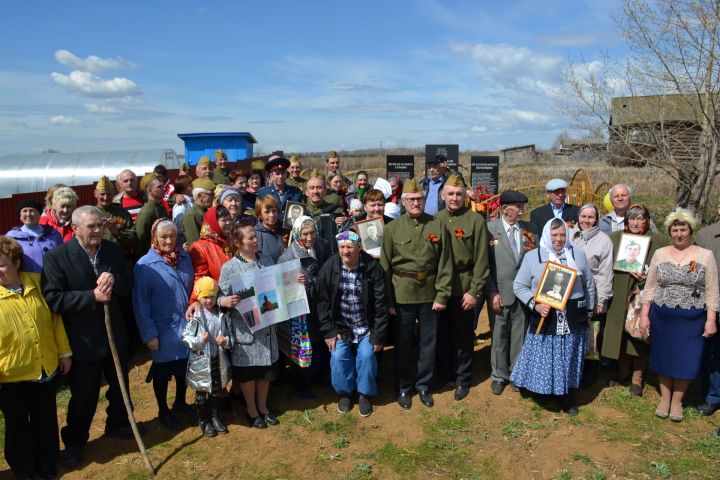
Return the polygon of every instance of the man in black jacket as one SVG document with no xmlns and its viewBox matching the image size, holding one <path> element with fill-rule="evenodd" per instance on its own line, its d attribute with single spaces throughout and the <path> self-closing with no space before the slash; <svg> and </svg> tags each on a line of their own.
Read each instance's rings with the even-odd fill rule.
<svg viewBox="0 0 720 480">
<path fill-rule="evenodd" d="M 373 412 L 371 398 L 377 394 L 377 363 L 375 352 L 381 351 L 385 342 L 388 320 L 384 272 L 377 260 L 361 250 L 359 236 L 351 231 L 344 231 L 336 236 L 339 253 L 331 257 L 320 269 L 318 291 L 318 306 L 320 329 L 331 353 L 331 376 L 333 387 L 341 397 L 337 407 L 339 412 L 346 413 L 352 408 L 352 396 L 356 390 L 359 394 L 360 416 L 367 417 Z"/>
<path fill-rule="evenodd" d="M 75 236 L 72 240 L 48 252 L 45 256 L 41 280 L 43 294 L 50 309 L 61 315 L 73 353 L 73 365 L 68 378 L 71 394 L 67 412 L 67 424 L 60 433 L 66 448 L 62 460 L 70 469 L 79 466 L 83 446 L 88 442 L 90 426 L 96 410 L 103 374 L 109 386 L 106 396 L 108 403 L 105 435 L 114 437 L 133 438 L 124 405 L 104 323 L 104 304 L 109 303 L 114 337 L 124 369 L 128 361 L 126 328 L 120 306 L 120 298 L 131 294 L 131 284 L 122 247 L 108 240 L 102 240 L 103 222 L 101 213 L 95 206 L 82 206 L 72 213 L 72 226 Z M 123 380 L 128 383 L 126 369 Z"/>
<path fill-rule="evenodd" d="M 571 226 L 577 223 L 580 209 L 578 206 L 566 203 L 568 185 L 564 180 L 557 178 L 549 181 L 546 185 L 546 196 L 549 202 L 545 205 L 532 210 L 530 216 L 530 222 L 535 228 L 537 232 L 542 232 L 545 225 L 548 221 L 554 218 L 560 218 L 566 222 L 570 222 Z"/>
</svg>

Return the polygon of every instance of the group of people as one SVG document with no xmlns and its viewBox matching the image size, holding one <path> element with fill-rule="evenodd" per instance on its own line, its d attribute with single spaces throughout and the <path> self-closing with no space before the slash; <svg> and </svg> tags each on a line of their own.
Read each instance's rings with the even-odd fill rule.
<svg viewBox="0 0 720 480">
<path fill-rule="evenodd" d="M 475 333 L 480 308 L 487 303 L 492 331 L 492 393 L 501 395 L 506 386 L 560 398 L 564 412 L 577 414 L 573 391 L 594 380 L 594 367 L 584 360 L 589 347 L 598 348 L 603 359 L 618 361 L 618 383 L 629 381 L 632 394 L 641 395 L 646 365 L 660 376 L 661 399 L 656 415 L 682 421 L 682 399 L 690 381 L 704 372 L 707 403 L 698 408 L 708 416 L 720 407 L 720 369 L 715 315 L 718 308 L 718 225 L 708 226 L 693 237 L 700 225 L 690 213 L 679 208 L 664 221 L 673 243 L 666 246 L 644 206 L 631 203 L 629 187 L 616 184 L 610 193 L 614 210 L 602 217 L 594 205 L 568 205 L 566 182 L 556 178 L 545 185 L 549 203 L 530 212 L 530 222 L 521 221 L 528 198 L 516 190 L 501 192 L 498 218 L 489 222 L 474 209 L 464 177 L 450 171 L 443 156 L 428 159 L 428 177 L 422 180 L 379 179 L 372 188 L 366 172 L 358 172 L 352 182 L 342 175 L 340 160 L 333 151 L 326 160 L 326 173 L 313 168 L 303 179 L 300 161 L 275 155 L 249 172 L 229 170 L 226 154 L 217 150 L 215 158 L 201 157 L 193 178 L 185 170 L 173 183 L 162 165 L 140 179 L 129 169 L 118 174 L 115 185 L 105 176 L 96 183 L 96 205 L 77 206 L 78 198 L 69 186 L 54 186 L 44 205 L 29 200 L 17 204 L 21 225 L 0 238 L 0 404 L 6 424 L 5 458 L 18 478 L 54 478 L 59 449 L 55 394 L 59 376 L 66 374 L 70 392 L 66 426 L 59 432 L 64 445 L 63 462 L 69 469 L 80 466 L 104 376 L 108 385 L 105 436 L 132 438 L 120 391 L 135 342 L 147 348 L 153 360 L 146 380 L 152 384 L 161 425 L 179 431 L 184 417 L 196 418 L 205 437 L 229 432 L 220 417 L 222 406 L 240 399 L 250 427 L 262 429 L 280 423 L 270 408 L 270 385 L 283 373 L 290 377 L 298 398 L 317 398 L 312 385 L 328 379 L 338 396 L 337 411 L 347 414 L 357 401 L 360 416 L 372 415 L 384 345 L 394 345 L 397 404 L 410 410 L 414 392 L 425 407 L 433 407 L 433 392 L 451 385 L 458 402 L 470 394 Z M 236 307 L 248 292 L 234 290 L 236 277 L 291 260 L 299 260 L 302 273 L 295 279 L 305 287 L 310 313 L 255 331 L 253 314 L 240 314 Z M 562 311 L 535 300 L 548 261 L 577 272 Z M 647 259 L 640 272 L 614 271 L 614 262 L 624 232 L 650 237 Z M 638 336 L 625 331 L 630 296 L 642 290 Z M 124 370 L 121 379 L 116 374 L 104 325 L 105 305 L 109 309 L 116 347 Z M 378 243 L 364 248 L 358 226 L 369 219 Z M 287 205 L 300 204 L 303 210 L 283 229 Z M 168 389 L 173 378 L 176 386 L 172 405 L 167 405 Z M 195 391 L 194 406 L 186 402 L 188 385 Z"/>
</svg>

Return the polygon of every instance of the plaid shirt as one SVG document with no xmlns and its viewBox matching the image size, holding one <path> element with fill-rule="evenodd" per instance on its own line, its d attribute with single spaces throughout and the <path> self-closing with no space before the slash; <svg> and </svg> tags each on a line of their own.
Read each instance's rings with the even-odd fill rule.
<svg viewBox="0 0 720 480">
<path fill-rule="evenodd" d="M 340 308 L 340 316 L 343 321 L 351 327 L 352 333 L 350 339 L 354 344 L 369 334 L 368 324 L 364 317 L 364 306 L 362 302 L 362 279 L 365 266 L 361 260 L 359 265 L 353 269 L 349 269 L 342 265 L 341 266 L 340 293 L 341 291 Z"/>
</svg>

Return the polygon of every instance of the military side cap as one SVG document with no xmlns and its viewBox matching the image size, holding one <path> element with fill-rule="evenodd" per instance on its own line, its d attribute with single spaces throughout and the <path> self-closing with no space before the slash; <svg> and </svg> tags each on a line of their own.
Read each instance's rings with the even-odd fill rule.
<svg viewBox="0 0 720 480">
<path fill-rule="evenodd" d="M 299 162 L 299 159 L 297 155 L 291 155 L 290 160 L 289 158 L 290 163 L 295 163 Z"/>
<path fill-rule="evenodd" d="M 404 181 L 402 193 L 423 193 L 423 190 L 419 183 L 413 178 Z"/>
<path fill-rule="evenodd" d="M 464 179 L 461 175 L 456 174 L 452 174 L 450 175 L 449 175 L 445 183 L 445 185 L 447 185 L 455 187 L 467 188 L 467 185 Z"/>
<path fill-rule="evenodd" d="M 500 195 L 500 205 L 515 203 L 528 203 L 528 197 L 522 193 L 518 191 L 512 190 L 504 190 Z"/>
<path fill-rule="evenodd" d="M 116 191 L 112 183 L 108 177 L 106 176 L 102 176 L 95 186 L 96 190 L 104 192 L 108 192 L 108 191 L 112 192 Z"/>
<path fill-rule="evenodd" d="M 338 156 L 336 152 L 337 151 L 330 151 L 327 158 L 337 158 Z"/>
<path fill-rule="evenodd" d="M 283 157 L 278 156 L 274 156 L 269 159 L 267 164 L 265 165 L 265 169 L 270 172 L 274 171 L 283 170 L 287 170 L 290 164 L 289 160 Z"/>
<path fill-rule="evenodd" d="M 141 191 L 145 191 L 146 188 L 149 183 L 153 180 L 157 179 L 157 175 L 153 172 L 144 175 L 140 181 L 139 185 L 141 190 Z"/>
<path fill-rule="evenodd" d="M 227 156 L 223 150 L 219 149 L 214 152 L 214 157 L 216 161 L 220 158 L 228 159 L 227 158 Z"/>
<path fill-rule="evenodd" d="M 201 156 L 198 162 L 198 165 L 210 166 L 211 165 L 211 161 L 209 157 L 210 156 L 203 155 L 205 156 Z"/>
<path fill-rule="evenodd" d="M 262 160 L 255 160 L 251 162 L 250 167 L 253 170 L 264 170 L 265 168 L 265 162 Z"/>
<path fill-rule="evenodd" d="M 320 170 L 316 168 L 313 168 L 308 172 L 307 177 L 309 179 L 318 177 L 322 177 L 324 179 L 326 178 L 325 177 L 324 173 Z"/>
<path fill-rule="evenodd" d="M 208 191 L 213 192 L 215 188 L 215 183 L 210 180 L 204 177 L 200 177 L 192 181 L 192 185 L 193 189 L 200 188 Z"/>
</svg>

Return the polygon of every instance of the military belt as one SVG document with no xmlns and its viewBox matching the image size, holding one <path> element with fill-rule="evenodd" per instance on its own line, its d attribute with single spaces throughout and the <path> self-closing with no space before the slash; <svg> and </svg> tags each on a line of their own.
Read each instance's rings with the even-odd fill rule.
<svg viewBox="0 0 720 480">
<path fill-rule="evenodd" d="M 411 278 L 415 279 L 419 281 L 424 281 L 428 278 L 436 275 L 436 272 L 427 273 L 425 272 L 412 272 L 394 269 L 392 271 L 394 275 L 396 275 L 400 277 Z"/>
</svg>

